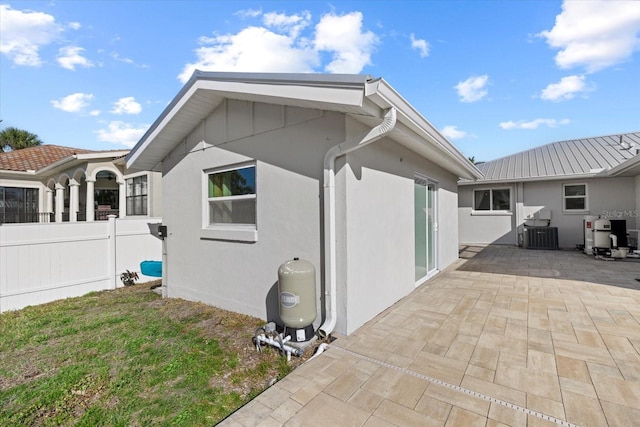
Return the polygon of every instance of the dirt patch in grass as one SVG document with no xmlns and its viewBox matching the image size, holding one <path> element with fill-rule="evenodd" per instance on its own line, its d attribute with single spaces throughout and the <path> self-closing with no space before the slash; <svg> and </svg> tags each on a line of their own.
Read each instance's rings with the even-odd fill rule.
<svg viewBox="0 0 640 427">
<path fill-rule="evenodd" d="M 150 289 L 155 283 L 146 283 L 0 314 L 0 425 L 149 425 L 154 424 L 211 425 L 222 419 L 309 358 L 314 349 L 307 350 L 302 358 L 293 357 L 289 363 L 276 350 L 263 347 L 263 353 L 257 352 L 252 341 L 255 330 L 265 321 L 203 304 L 177 299 L 163 299 Z"/>
</svg>

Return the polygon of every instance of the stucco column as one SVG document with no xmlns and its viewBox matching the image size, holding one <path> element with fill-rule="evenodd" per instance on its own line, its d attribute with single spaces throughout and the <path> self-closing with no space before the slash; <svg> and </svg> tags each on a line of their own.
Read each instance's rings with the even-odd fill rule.
<svg viewBox="0 0 640 427">
<path fill-rule="evenodd" d="M 123 219 L 126 215 L 126 191 L 125 180 L 123 179 L 123 180 L 118 182 L 119 188 L 119 217 Z"/>
<path fill-rule="evenodd" d="M 77 216 L 79 208 L 79 188 L 80 184 L 74 179 L 70 179 L 69 183 L 70 193 L 70 205 L 69 210 L 70 208 L 69 222 L 77 222 Z"/>
<path fill-rule="evenodd" d="M 95 212 L 94 187 L 95 179 L 86 179 L 85 181 L 87 185 L 86 196 L 86 221 L 91 222 L 95 221 Z"/>
<path fill-rule="evenodd" d="M 56 182 L 55 187 L 55 222 L 62 222 L 62 217 L 64 209 L 64 186 Z"/>
<path fill-rule="evenodd" d="M 45 190 L 46 195 L 44 196 L 46 197 L 45 202 L 45 208 L 44 212 L 48 214 L 53 213 L 54 211 L 53 196 L 53 190 L 47 187 Z M 47 215 L 45 219 L 44 218 L 42 222 L 50 222 L 50 215 Z"/>
</svg>

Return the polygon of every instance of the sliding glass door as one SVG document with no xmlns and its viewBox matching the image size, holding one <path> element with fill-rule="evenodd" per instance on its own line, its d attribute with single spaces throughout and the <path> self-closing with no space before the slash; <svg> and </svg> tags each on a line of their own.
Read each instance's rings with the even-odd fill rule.
<svg viewBox="0 0 640 427">
<path fill-rule="evenodd" d="M 414 185 L 415 229 L 415 279 L 417 283 L 435 271 L 436 267 L 435 209 L 436 201 L 436 192 L 435 183 L 430 182 L 424 178 L 416 177 Z"/>
</svg>

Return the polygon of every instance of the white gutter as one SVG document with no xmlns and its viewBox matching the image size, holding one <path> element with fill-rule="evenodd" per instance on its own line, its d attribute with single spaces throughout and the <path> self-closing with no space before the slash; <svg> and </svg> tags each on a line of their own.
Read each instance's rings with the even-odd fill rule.
<svg viewBox="0 0 640 427">
<path fill-rule="evenodd" d="M 383 121 L 363 136 L 334 146 L 327 151 L 324 161 L 324 192 L 323 196 L 324 208 L 324 232 L 325 266 L 325 320 L 318 330 L 319 334 L 325 337 L 332 333 L 335 327 L 337 319 L 337 266 L 336 236 L 335 177 L 335 164 L 338 157 L 348 154 L 382 138 L 392 131 L 396 123 L 396 109 L 392 107 L 386 111 Z"/>
</svg>

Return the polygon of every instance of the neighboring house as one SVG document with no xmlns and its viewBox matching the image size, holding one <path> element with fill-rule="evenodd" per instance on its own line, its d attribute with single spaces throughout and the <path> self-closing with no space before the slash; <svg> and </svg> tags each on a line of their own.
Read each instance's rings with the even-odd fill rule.
<svg viewBox="0 0 640 427">
<path fill-rule="evenodd" d="M 557 227 L 559 248 L 573 248 L 584 243 L 584 216 L 589 215 L 626 220 L 627 231 L 640 227 L 638 220 L 640 206 L 640 132 L 621 134 L 556 142 L 477 165 L 484 175 L 483 179 L 474 182 L 462 180 L 459 187 L 459 238 L 461 243 L 488 243 L 522 245 L 524 225 Z"/>
<path fill-rule="evenodd" d="M 336 330 L 347 335 L 404 296 L 422 282 L 458 258 L 457 183 L 459 177 L 471 179 L 480 177 L 479 171 L 384 80 L 356 75 L 219 73 L 197 71 L 127 156 L 128 169 L 162 171 L 164 200 L 163 223 L 167 228 L 163 274 L 164 295 L 199 301 L 270 320 L 277 320 L 278 300 L 277 285 L 279 265 L 297 256 L 315 265 L 319 317 L 315 322 L 326 334 Z"/>
<path fill-rule="evenodd" d="M 0 223 L 66 222 L 106 220 L 108 215 L 124 216 L 143 216 L 156 217 L 161 215 L 161 174 L 144 172 L 131 174 L 126 171 L 124 157 L 130 150 L 97 151 L 53 145 L 41 145 L 8 152 L 0 152 Z"/>
</svg>

